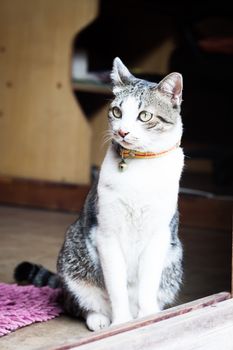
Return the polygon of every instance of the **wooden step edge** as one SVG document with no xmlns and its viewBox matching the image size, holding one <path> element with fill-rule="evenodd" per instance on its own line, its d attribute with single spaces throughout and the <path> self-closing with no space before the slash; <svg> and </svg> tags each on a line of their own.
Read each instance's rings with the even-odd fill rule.
<svg viewBox="0 0 233 350">
<path fill-rule="evenodd" d="M 109 328 L 105 330 L 97 332 L 81 339 L 77 342 L 72 344 L 52 349 L 54 350 L 71 350 L 86 344 L 88 344 L 110 337 L 123 333 L 127 332 L 153 324 L 162 321 L 181 315 L 189 313 L 196 310 L 222 302 L 231 298 L 231 294 L 228 292 L 222 292 L 209 296 L 187 303 L 171 308 L 165 310 L 155 315 L 150 316 L 145 318 L 133 321 L 117 326 Z"/>
</svg>

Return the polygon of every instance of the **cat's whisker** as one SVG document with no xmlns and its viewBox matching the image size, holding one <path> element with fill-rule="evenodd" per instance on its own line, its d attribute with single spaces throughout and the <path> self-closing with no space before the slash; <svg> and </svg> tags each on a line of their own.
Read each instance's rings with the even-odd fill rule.
<svg viewBox="0 0 233 350">
<path fill-rule="evenodd" d="M 102 132 L 102 137 L 104 137 L 112 135 L 112 131 L 110 130 L 106 130 Z"/>
<path fill-rule="evenodd" d="M 104 140 L 103 141 L 102 146 L 103 146 L 108 143 L 108 142 L 112 140 L 112 137 L 109 137 Z"/>
<path fill-rule="evenodd" d="M 112 131 L 108 130 L 105 130 L 103 134 L 101 147 L 102 147 L 110 141 L 112 140 L 113 136 L 113 135 Z"/>
<path fill-rule="evenodd" d="M 107 130 L 102 133 L 103 137 L 110 136 L 114 135 L 113 134 L 113 132 L 109 130 Z"/>
</svg>

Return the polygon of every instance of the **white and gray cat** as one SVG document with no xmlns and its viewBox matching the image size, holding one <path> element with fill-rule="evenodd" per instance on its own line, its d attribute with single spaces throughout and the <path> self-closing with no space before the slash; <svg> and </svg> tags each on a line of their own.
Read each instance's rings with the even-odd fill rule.
<svg viewBox="0 0 233 350">
<path fill-rule="evenodd" d="M 173 302 L 180 288 L 182 277 L 182 248 L 178 236 L 178 221 L 177 204 L 179 185 L 184 159 L 183 151 L 179 146 L 182 134 L 182 125 L 180 113 L 180 107 L 182 99 L 182 76 L 178 73 L 171 73 L 158 84 L 139 79 L 133 76 L 119 58 L 114 59 L 112 75 L 114 97 L 109 110 L 109 134 L 112 140 L 100 170 L 99 177 L 91 189 L 79 218 L 68 230 L 64 243 L 58 258 L 58 272 L 62 281 L 66 310 L 76 316 L 84 316 L 88 328 L 94 331 L 157 312 Z"/>
</svg>

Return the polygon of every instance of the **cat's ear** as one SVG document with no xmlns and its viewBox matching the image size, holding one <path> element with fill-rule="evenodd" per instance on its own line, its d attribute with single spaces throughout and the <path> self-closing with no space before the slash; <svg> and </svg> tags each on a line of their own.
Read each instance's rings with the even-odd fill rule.
<svg viewBox="0 0 233 350">
<path fill-rule="evenodd" d="M 125 86 L 130 84 L 131 81 L 135 79 L 135 77 L 130 73 L 128 69 L 123 63 L 120 59 L 121 58 L 116 57 L 113 62 L 113 68 L 111 73 L 111 77 L 113 84 L 113 92 L 115 93 Z"/>
<path fill-rule="evenodd" d="M 166 95 L 170 98 L 172 103 L 174 106 L 178 106 L 181 104 L 182 100 L 183 80 L 182 75 L 179 73 L 175 72 L 168 75 L 159 83 L 157 87 L 161 93 Z"/>
</svg>

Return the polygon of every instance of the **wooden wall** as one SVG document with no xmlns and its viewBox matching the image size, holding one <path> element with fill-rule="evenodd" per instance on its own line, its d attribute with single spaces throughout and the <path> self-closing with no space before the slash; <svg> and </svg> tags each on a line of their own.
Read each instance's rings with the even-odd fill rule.
<svg viewBox="0 0 233 350">
<path fill-rule="evenodd" d="M 70 64 L 71 59 L 72 41 L 76 33 L 80 31 L 86 26 L 97 16 L 98 6 L 98 0 L 39 0 L 35 1 L 27 0 L 1 0 L 0 5 L 0 144 L 0 175 L 15 177 L 79 184 L 85 184 L 89 182 L 91 143 L 91 128 L 79 106 L 75 100 L 71 89 Z"/>
</svg>

